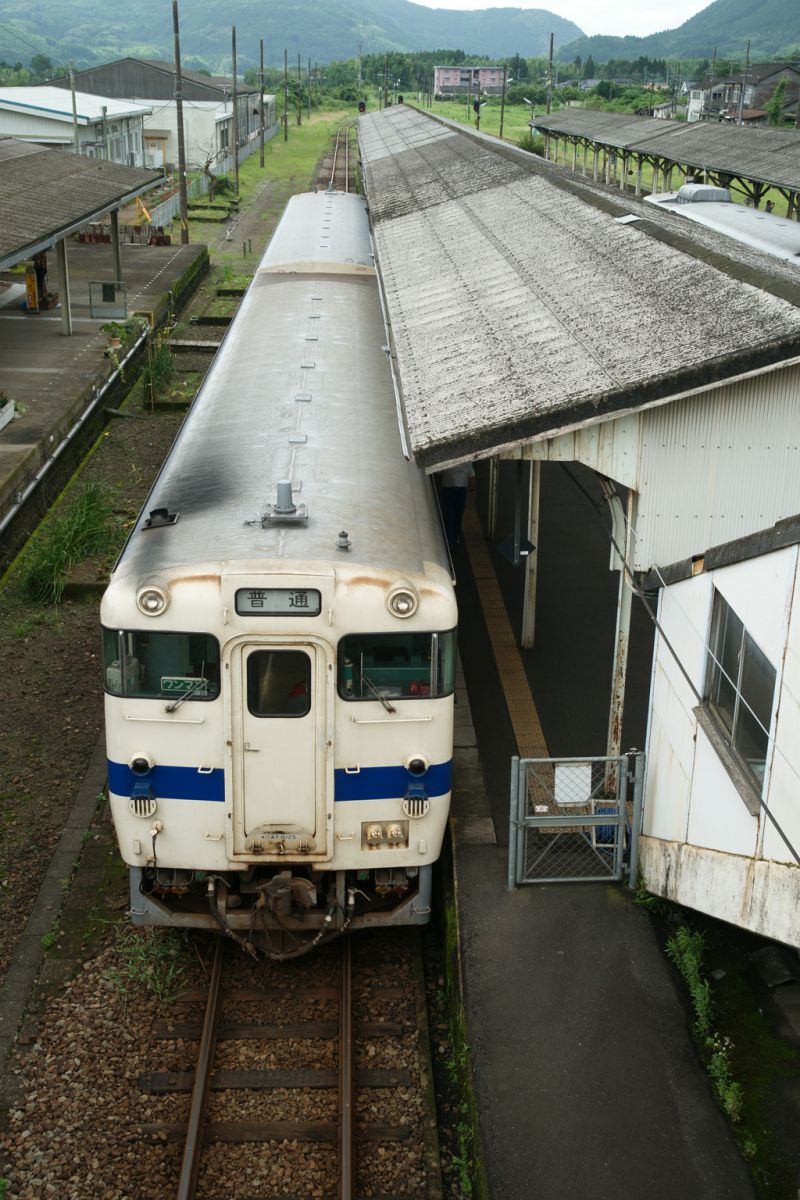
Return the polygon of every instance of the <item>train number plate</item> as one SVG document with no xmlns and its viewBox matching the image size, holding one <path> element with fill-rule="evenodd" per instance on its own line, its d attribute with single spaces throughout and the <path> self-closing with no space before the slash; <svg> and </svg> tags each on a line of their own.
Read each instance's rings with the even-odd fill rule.
<svg viewBox="0 0 800 1200">
<path fill-rule="evenodd" d="M 303 616 L 318 616 L 321 610 L 321 593 L 315 589 L 283 588 L 246 588 L 237 590 L 235 599 L 236 611 L 238 615 Z"/>
</svg>

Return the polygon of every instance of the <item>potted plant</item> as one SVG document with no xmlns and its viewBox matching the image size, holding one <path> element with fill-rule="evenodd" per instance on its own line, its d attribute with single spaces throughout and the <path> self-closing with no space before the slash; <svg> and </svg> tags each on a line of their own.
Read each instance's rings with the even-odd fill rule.
<svg viewBox="0 0 800 1200">
<path fill-rule="evenodd" d="M 122 345 L 122 341 L 125 331 L 125 326 L 115 321 L 110 321 L 100 326 L 101 331 L 107 333 L 109 338 L 109 346 L 113 349 L 119 349 Z"/>
</svg>

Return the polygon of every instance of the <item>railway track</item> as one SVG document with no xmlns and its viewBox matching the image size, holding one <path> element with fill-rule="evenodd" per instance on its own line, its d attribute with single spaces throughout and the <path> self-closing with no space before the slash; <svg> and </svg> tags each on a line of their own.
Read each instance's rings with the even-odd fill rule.
<svg viewBox="0 0 800 1200">
<path fill-rule="evenodd" d="M 354 130 L 351 125 L 340 127 L 337 131 L 331 153 L 325 163 L 325 173 L 328 180 L 327 184 L 328 190 L 348 193 L 356 190 L 353 176 L 354 158 L 352 151 L 351 141 Z"/>
<path fill-rule="evenodd" d="M 176 1062 L 189 1045 L 198 1047 L 194 1069 L 155 1071 L 139 1077 L 138 1086 L 147 1097 L 164 1097 L 164 1108 L 177 1115 L 188 1094 L 190 1106 L 181 1119 L 142 1123 L 134 1133 L 144 1141 L 168 1142 L 183 1150 L 175 1196 L 180 1200 L 264 1200 L 317 1197 L 321 1200 L 440 1200 L 441 1180 L 435 1130 L 424 993 L 417 937 L 406 932 L 392 938 L 344 939 L 307 960 L 283 965 L 253 963 L 220 938 L 215 950 L 207 994 L 192 993 L 182 998 L 174 1019 L 162 1021 L 153 1032 L 166 1060 Z"/>
</svg>

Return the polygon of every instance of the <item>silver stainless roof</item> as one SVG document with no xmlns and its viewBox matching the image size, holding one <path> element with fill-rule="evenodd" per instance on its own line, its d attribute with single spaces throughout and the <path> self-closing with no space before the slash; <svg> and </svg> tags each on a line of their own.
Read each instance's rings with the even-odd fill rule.
<svg viewBox="0 0 800 1200">
<path fill-rule="evenodd" d="M 404 105 L 360 118 L 359 137 L 378 262 L 384 284 L 411 446 L 417 460 L 429 468 L 487 453 L 665 398 L 800 354 L 800 288 L 795 270 L 786 264 L 607 188 L 592 186 L 496 140 L 441 124 Z"/>
<path fill-rule="evenodd" d="M 321 193 L 290 200 L 274 246 L 266 253 L 158 479 L 115 572 L 115 577 L 141 579 L 195 564 L 267 560 L 285 565 L 336 562 L 338 532 L 347 530 L 353 547 L 341 562 L 425 574 L 425 563 L 447 564 L 429 479 L 403 456 L 375 269 L 353 265 L 350 274 L 327 269 L 309 275 L 301 253 L 307 237 L 313 242 L 323 218 L 329 226 L 327 268 L 350 258 L 369 258 L 369 236 L 365 204 L 359 196 Z M 261 517 L 275 500 L 278 480 L 292 480 L 295 503 L 308 505 L 308 525 L 261 527 Z M 176 525 L 144 529 L 146 514 L 157 507 L 179 513 Z M 286 272 L 284 246 L 298 246 L 301 271 Z M 276 251 L 283 268 L 274 273 Z"/>
<path fill-rule="evenodd" d="M 292 198 L 275 231 L 264 255 L 259 269 L 272 271 L 335 268 L 350 269 L 353 265 L 374 268 L 374 260 L 368 226 L 364 218 L 364 203 L 353 196 L 357 203 L 346 203 L 348 198 L 333 192 L 319 192 L 299 195 Z"/>
<path fill-rule="evenodd" d="M 738 241 L 784 260 L 800 270 L 800 223 L 775 214 L 753 209 L 741 204 L 715 198 L 692 203 L 681 202 L 680 193 L 671 192 L 645 197 L 645 201 L 660 209 L 672 212 L 734 238 Z M 726 189 L 712 189 L 723 194 Z"/>
</svg>

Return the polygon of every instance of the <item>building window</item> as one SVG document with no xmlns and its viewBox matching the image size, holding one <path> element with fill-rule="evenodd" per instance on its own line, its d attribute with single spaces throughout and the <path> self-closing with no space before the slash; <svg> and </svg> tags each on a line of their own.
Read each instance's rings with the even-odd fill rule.
<svg viewBox="0 0 800 1200">
<path fill-rule="evenodd" d="M 704 697 L 711 712 L 722 727 L 726 740 L 739 759 L 760 785 L 763 784 L 776 682 L 776 671 L 748 633 L 740 619 L 719 592 L 715 590 L 713 606 L 710 645 Z"/>
</svg>

